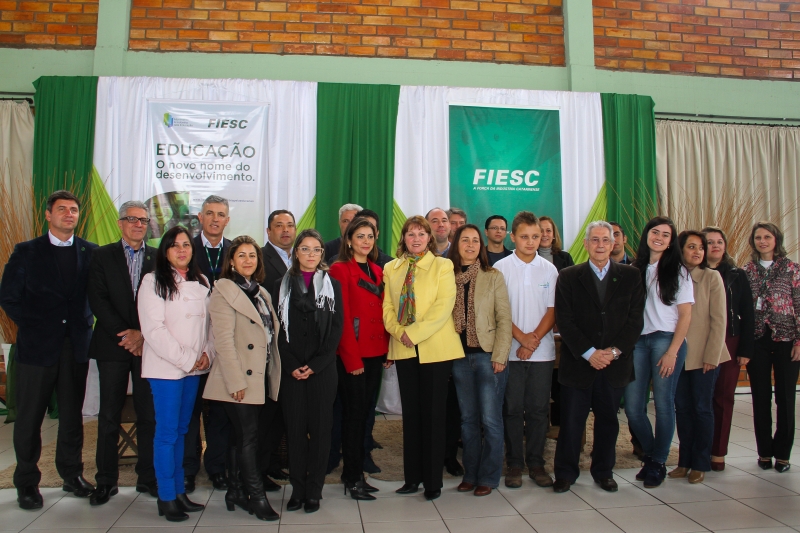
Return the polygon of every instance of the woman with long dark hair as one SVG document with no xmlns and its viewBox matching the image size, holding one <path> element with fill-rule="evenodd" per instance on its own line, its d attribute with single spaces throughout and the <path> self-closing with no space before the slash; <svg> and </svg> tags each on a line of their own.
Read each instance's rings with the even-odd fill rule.
<svg viewBox="0 0 800 533">
<path fill-rule="evenodd" d="M 337 351 L 338 386 L 342 404 L 342 446 L 343 464 L 342 479 L 346 491 L 350 490 L 351 497 L 356 500 L 375 500 L 370 493 L 378 491 L 365 481 L 363 473 L 365 454 L 364 442 L 368 412 L 380 386 L 383 368 L 388 350 L 388 335 L 382 321 L 383 271 L 375 262 L 378 256 L 376 239 L 377 229 L 368 219 L 360 217 L 353 220 L 345 230 L 337 260 L 330 268 L 330 276 L 341 283 L 344 320 L 342 336 Z"/>
<path fill-rule="evenodd" d="M 193 255 L 192 239 L 187 229 L 177 225 L 164 234 L 157 252 L 155 270 L 144 277 L 138 292 L 138 308 L 141 330 L 144 340 L 142 359 L 142 377 L 148 379 L 153 394 L 156 423 L 154 441 L 154 463 L 158 487 L 158 513 L 169 521 L 183 521 L 189 519 L 185 512 L 199 512 L 205 507 L 190 501 L 185 494 L 183 465 L 184 441 L 196 399 L 201 374 L 207 373 L 214 353 L 208 337 L 209 323 L 209 282 L 201 273 Z"/>
<path fill-rule="evenodd" d="M 789 462 L 795 434 L 795 409 L 796 385 L 800 368 L 800 266 L 789 259 L 783 244 L 783 234 L 777 226 L 769 222 L 762 221 L 754 224 L 749 241 L 752 251 L 751 260 L 744 268 L 750 282 L 755 312 L 755 341 L 753 355 L 747 366 L 753 402 L 754 424 L 758 454 L 758 465 L 764 470 L 772 468 L 772 457 L 776 458 L 774 469 L 781 473 L 788 471 L 791 466 Z M 775 402 L 777 407 L 775 432 L 773 436 L 772 423 L 772 383 L 774 373 Z"/>
<path fill-rule="evenodd" d="M 675 391 L 686 356 L 686 337 L 691 319 L 691 307 L 694 301 L 692 283 L 683 262 L 676 229 L 672 220 L 666 217 L 655 217 L 647 223 L 642 233 L 639 246 L 633 266 L 640 270 L 646 293 L 643 331 L 634 348 L 634 362 L 635 380 L 627 385 L 624 393 L 626 414 L 630 428 L 640 442 L 645 455 L 644 464 L 636 479 L 643 481 L 646 488 L 658 487 L 667 475 L 665 465 L 675 428 Z M 651 381 L 656 412 L 655 432 L 646 413 Z"/>
<path fill-rule="evenodd" d="M 695 484 L 703 482 L 705 473 L 711 469 L 711 448 L 714 431 L 712 399 L 719 364 L 730 359 L 725 343 L 726 310 L 724 282 L 714 270 L 708 268 L 706 257 L 706 237 L 698 231 L 689 230 L 679 233 L 679 244 L 683 254 L 684 262 L 692 277 L 694 303 L 691 322 L 687 335 L 687 353 L 684 366 L 679 375 L 675 398 L 677 431 L 680 441 L 678 466 L 668 474 L 670 478 L 688 478 L 689 483 Z"/>
<path fill-rule="evenodd" d="M 215 284 L 209 306 L 217 356 L 204 390 L 203 398 L 222 402 L 234 430 L 230 432 L 228 451 L 229 487 L 225 497 L 227 509 L 232 512 L 237 505 L 253 514 L 260 520 L 273 521 L 279 518 L 266 498 L 263 479 L 258 464 L 258 447 L 259 419 L 267 397 L 277 401 L 281 381 L 280 358 L 278 351 L 276 330 L 278 322 L 269 293 L 260 285 L 265 275 L 262 251 L 254 239 L 245 235 L 236 238 L 231 242 L 223 262 L 220 277 Z"/>
<path fill-rule="evenodd" d="M 297 235 L 292 252 L 292 265 L 283 277 L 275 283 L 272 293 L 272 300 L 278 303 L 279 324 L 278 343 L 284 380 L 281 385 L 281 403 L 286 424 L 292 494 L 287 505 L 287 511 L 295 511 L 303 507 L 307 514 L 319 510 L 331 437 L 333 403 L 336 396 L 338 376 L 335 361 L 343 326 L 342 294 L 339 282 L 331 277 L 323 260 L 324 242 L 317 230 L 307 229 Z"/>
<path fill-rule="evenodd" d="M 728 252 L 728 237 L 720 227 L 709 226 L 701 230 L 706 239 L 706 256 L 709 267 L 720 273 L 725 287 L 726 303 L 726 337 L 725 341 L 731 360 L 720 363 L 713 398 L 714 432 L 711 451 L 711 471 L 724 471 L 732 422 L 735 393 L 740 373 L 741 366 L 748 363 L 753 351 L 754 315 L 752 292 L 746 273 L 737 266 Z"/>
<path fill-rule="evenodd" d="M 480 231 L 476 225 L 466 224 L 456 231 L 448 257 L 454 264 L 457 293 L 453 314 L 456 331 L 460 336 L 465 358 L 454 360 L 452 369 L 461 415 L 464 474 L 462 482 L 458 487 L 458 492 L 472 492 L 476 496 L 486 496 L 498 487 L 502 471 L 504 445 L 503 404 L 508 374 L 507 363 L 512 341 L 512 319 L 507 287 L 502 273 L 490 266 Z"/>
</svg>

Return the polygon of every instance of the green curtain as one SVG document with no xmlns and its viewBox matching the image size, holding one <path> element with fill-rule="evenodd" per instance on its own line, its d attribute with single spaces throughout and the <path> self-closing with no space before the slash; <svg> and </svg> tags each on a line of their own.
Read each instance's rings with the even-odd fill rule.
<svg viewBox="0 0 800 533">
<path fill-rule="evenodd" d="M 604 183 L 589 213 L 571 246 L 568 251 L 572 257 L 575 264 L 582 263 L 589 260 L 588 253 L 583 245 L 586 229 L 591 222 L 598 220 L 608 220 L 607 215 L 607 203 L 606 184 Z"/>
<path fill-rule="evenodd" d="M 607 219 L 620 223 L 628 237 L 629 248 L 636 249 L 641 231 L 648 220 L 658 212 L 658 191 L 656 173 L 656 154 L 654 102 L 650 96 L 629 95 L 609 93 L 601 94 L 602 106 L 607 204 Z"/>
<path fill-rule="evenodd" d="M 391 243 L 394 200 L 393 194 L 396 125 L 400 87 L 391 85 L 375 85 L 318 83 L 317 95 L 317 122 L 316 227 L 327 241 L 339 236 L 338 209 L 346 203 L 355 203 L 374 211 L 379 215 L 382 228 L 378 245 L 390 255 L 394 249 Z"/>
<path fill-rule="evenodd" d="M 85 203 L 88 199 L 92 169 L 93 146 L 94 142 L 97 77 L 85 76 L 68 77 L 52 76 L 42 76 L 34 82 L 36 111 L 35 119 L 33 163 L 33 185 L 36 214 L 41 217 L 40 223 L 44 224 L 44 201 L 53 190 L 69 189 Z"/>
</svg>

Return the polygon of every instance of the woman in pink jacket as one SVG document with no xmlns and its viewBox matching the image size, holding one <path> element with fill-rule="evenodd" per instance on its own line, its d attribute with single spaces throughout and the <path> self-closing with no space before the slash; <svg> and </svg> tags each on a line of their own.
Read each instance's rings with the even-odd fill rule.
<svg viewBox="0 0 800 533">
<path fill-rule="evenodd" d="M 138 295 L 138 311 L 144 343 L 142 357 L 142 377 L 148 379 L 154 399 L 156 422 L 154 442 L 154 463 L 158 485 L 158 514 L 175 523 L 189 518 L 185 513 L 201 511 L 205 506 L 191 502 L 185 495 L 183 469 L 184 437 L 187 432 L 199 385 L 199 375 L 209 371 L 212 351 L 208 337 L 209 327 L 208 303 L 210 291 L 208 281 L 201 273 L 193 257 L 191 236 L 184 227 L 174 227 L 163 236 L 157 254 L 155 271 L 144 276 Z"/>
</svg>

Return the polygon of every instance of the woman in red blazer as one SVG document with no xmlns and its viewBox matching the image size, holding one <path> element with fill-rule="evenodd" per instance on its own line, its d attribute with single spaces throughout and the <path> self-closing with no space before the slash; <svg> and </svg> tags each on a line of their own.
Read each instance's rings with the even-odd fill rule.
<svg viewBox="0 0 800 533">
<path fill-rule="evenodd" d="M 342 438 L 343 469 L 342 480 L 345 486 L 345 494 L 349 488 L 352 499 L 358 500 L 375 500 L 369 492 L 377 492 L 375 488 L 366 483 L 363 473 L 364 447 L 367 413 L 379 387 L 382 373 L 381 367 L 386 364 L 389 336 L 384 328 L 382 315 L 383 285 L 383 271 L 375 262 L 378 255 L 375 226 L 365 218 L 360 217 L 353 220 L 345 231 L 337 261 L 330 267 L 330 275 L 340 282 L 342 289 L 344 320 L 344 331 L 337 350 L 338 385 L 343 407 Z"/>
</svg>

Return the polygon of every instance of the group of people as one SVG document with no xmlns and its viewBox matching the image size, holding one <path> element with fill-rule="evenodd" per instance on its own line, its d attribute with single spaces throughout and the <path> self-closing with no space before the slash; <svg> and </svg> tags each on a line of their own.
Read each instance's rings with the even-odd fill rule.
<svg viewBox="0 0 800 533">
<path fill-rule="evenodd" d="M 267 242 L 262 248 L 251 236 L 223 237 L 230 216 L 226 199 L 208 196 L 198 217 L 202 230 L 195 238 L 181 225 L 166 231 L 157 250 L 144 243 L 150 215 L 144 202 L 128 201 L 119 208 L 120 241 L 100 248 L 75 236 L 81 202 L 68 191 L 57 191 L 47 199 L 48 234 L 16 246 L 0 282 L 0 305 L 19 327 L 16 352 L 18 417 L 13 435 L 17 461 L 14 480 L 21 509 L 38 509 L 44 505 L 39 490 L 40 426 L 54 390 L 61 410 L 55 463 L 65 490 L 101 506 L 119 491 L 117 445 L 130 376 L 138 432 L 137 491 L 158 496 L 158 514 L 176 522 L 205 507 L 189 500 L 200 464 L 200 418 L 206 429 L 205 467 L 215 487 L 224 491 L 228 511 L 240 507 L 262 520 L 279 519 L 264 493 L 281 488 L 271 478 L 283 475 L 276 450 L 285 434 L 292 492 L 286 510 L 318 511 L 331 458 L 342 454 L 344 491 L 359 501 L 376 499 L 363 471 L 372 469 L 374 410 L 383 370 L 395 366 L 403 412 L 403 495 L 423 491 L 429 501 L 441 496 L 443 469 L 464 477 L 456 490 L 484 497 L 500 485 L 505 455 L 507 487 L 521 487 L 524 466 L 535 484 L 565 493 L 576 480 L 587 415 L 595 414 L 591 474 L 602 489 L 613 492 L 619 408 L 622 404 L 644 465 L 637 476 L 649 489 L 659 486 L 667 476 L 702 483 L 705 471 L 724 469 L 739 367 L 746 363 L 751 384 L 759 467 L 787 471 L 794 434 L 795 386 L 800 368 L 800 269 L 786 255 L 781 231 L 772 223 L 758 222 L 751 233 L 752 260 L 741 269 L 730 259 L 725 231 L 715 227 L 678 232 L 670 218 L 656 216 L 644 228 L 635 258 L 626 253 L 627 238 L 620 224 L 596 220 L 587 225 L 583 243 L 590 260 L 577 266 L 563 247 L 555 220 L 521 210 L 510 223 L 500 214 L 487 218 L 482 232 L 461 209 L 435 209 L 405 220 L 394 259 L 378 248 L 379 216 L 352 203 L 339 210 L 341 237 L 327 243 L 313 228 L 297 232 L 292 212 L 277 209 L 268 216 Z M 96 488 L 83 477 L 81 412 L 90 357 L 97 360 L 100 379 Z M 552 477 L 545 469 L 544 449 L 549 425 L 560 425 Z M 676 425 L 680 442 L 678 467 L 667 474 L 665 464 Z M 646 414 L 651 388 L 656 414 L 655 429 Z M 777 420 L 774 435 L 771 410 L 773 370 Z M 463 468 L 456 458 L 459 438 L 463 446 Z M 515 250 L 504 246 L 508 234 Z"/>
</svg>

